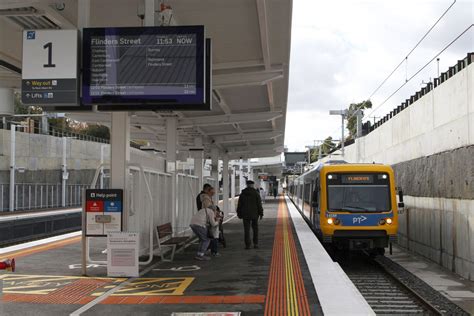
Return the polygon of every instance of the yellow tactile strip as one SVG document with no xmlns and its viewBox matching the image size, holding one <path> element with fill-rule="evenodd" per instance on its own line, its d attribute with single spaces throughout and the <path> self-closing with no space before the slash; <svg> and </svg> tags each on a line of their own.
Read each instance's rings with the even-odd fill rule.
<svg viewBox="0 0 474 316">
<path fill-rule="evenodd" d="M 265 316 L 276 315 L 311 315 L 298 257 L 296 250 L 296 245 L 293 236 L 292 226 L 288 216 L 288 211 L 283 199 L 280 199 L 274 242 L 271 266 L 270 271 L 265 312 Z"/>
</svg>

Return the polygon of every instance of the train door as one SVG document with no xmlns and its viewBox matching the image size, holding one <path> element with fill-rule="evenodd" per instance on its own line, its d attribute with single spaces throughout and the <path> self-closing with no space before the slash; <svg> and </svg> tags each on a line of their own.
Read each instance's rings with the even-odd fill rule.
<svg viewBox="0 0 474 316">
<path fill-rule="evenodd" d="M 313 203 L 312 201 L 313 216 L 313 220 L 312 222 L 317 232 L 319 233 L 321 229 L 320 226 L 320 212 L 321 208 L 320 203 L 321 199 L 320 198 L 320 191 L 321 193 L 320 186 L 319 178 L 318 176 L 314 182 L 314 189 L 312 192 L 312 197 Z"/>
</svg>

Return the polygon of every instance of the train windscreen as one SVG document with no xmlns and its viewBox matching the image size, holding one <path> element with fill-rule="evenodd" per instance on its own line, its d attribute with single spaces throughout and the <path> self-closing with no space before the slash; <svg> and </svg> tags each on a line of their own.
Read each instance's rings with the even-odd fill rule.
<svg viewBox="0 0 474 316">
<path fill-rule="evenodd" d="M 356 174 L 327 174 L 328 210 L 331 211 L 362 212 L 383 212 L 390 211 L 390 184 L 388 175 L 384 173 Z"/>
</svg>

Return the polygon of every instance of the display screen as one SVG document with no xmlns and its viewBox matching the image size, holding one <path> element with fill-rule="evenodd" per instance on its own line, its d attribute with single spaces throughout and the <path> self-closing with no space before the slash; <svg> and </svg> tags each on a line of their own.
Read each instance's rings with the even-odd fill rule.
<svg viewBox="0 0 474 316">
<path fill-rule="evenodd" d="M 85 28 L 83 35 L 83 87 L 82 98 L 83 104 L 144 104 L 201 104 L 205 102 L 205 63 L 204 26 L 181 26 L 179 27 L 142 27 L 120 28 Z"/>
</svg>

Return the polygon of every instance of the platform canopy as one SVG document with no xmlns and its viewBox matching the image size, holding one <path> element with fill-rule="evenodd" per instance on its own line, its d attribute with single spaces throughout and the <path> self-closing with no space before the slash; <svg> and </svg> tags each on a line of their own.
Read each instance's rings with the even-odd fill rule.
<svg viewBox="0 0 474 316">
<path fill-rule="evenodd" d="M 158 149 L 164 149 L 166 144 L 165 117 L 178 116 L 178 149 L 185 149 L 194 146 L 196 137 L 202 137 L 207 152 L 214 145 L 223 153 L 227 153 L 230 159 L 275 156 L 283 151 L 283 145 L 287 104 L 292 6 L 292 0 L 235 0 L 231 1 L 213 0 L 190 1 L 186 0 L 170 0 L 164 2 L 172 7 L 174 20 L 177 25 L 205 25 L 207 37 L 211 37 L 213 44 L 213 111 L 193 112 L 131 112 L 131 139 L 136 140 L 145 140 Z M 78 17 L 78 0 L 55 1 L 47 0 L 26 1 L 20 0 L 3 0 L 0 5 L 0 87 L 19 88 L 22 50 L 22 38 L 21 33 L 23 29 L 65 29 L 76 28 Z M 142 26 L 142 21 L 137 14 L 144 5 L 144 0 L 91 0 L 89 26 L 94 27 Z M 110 125 L 111 117 L 109 113 L 90 113 L 68 113 L 73 120 Z"/>
</svg>

